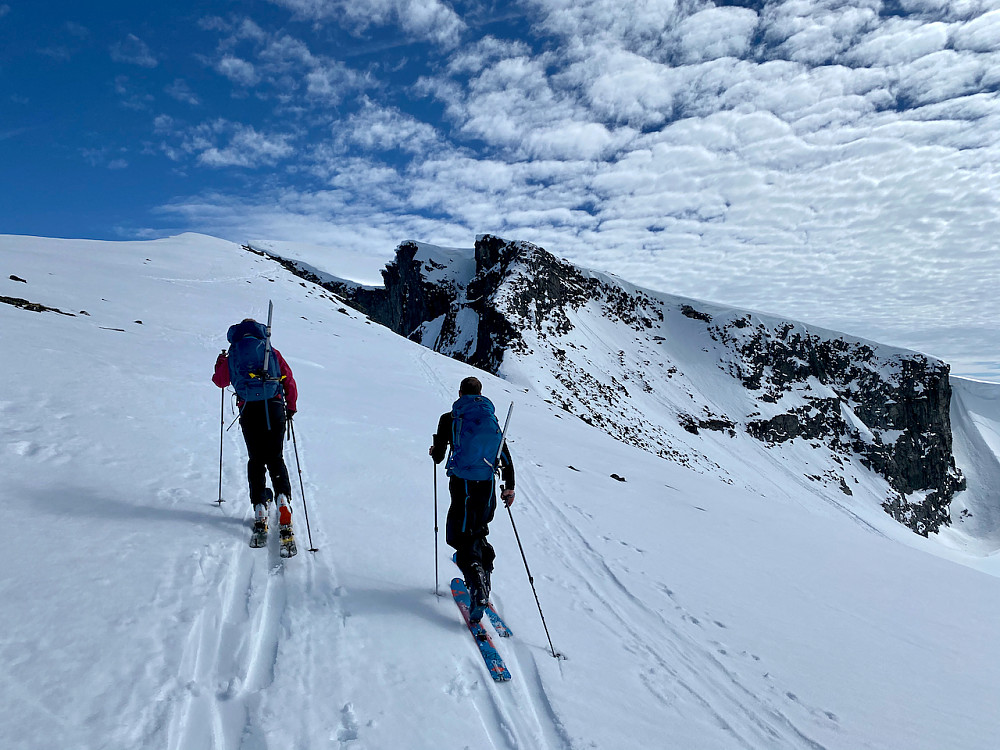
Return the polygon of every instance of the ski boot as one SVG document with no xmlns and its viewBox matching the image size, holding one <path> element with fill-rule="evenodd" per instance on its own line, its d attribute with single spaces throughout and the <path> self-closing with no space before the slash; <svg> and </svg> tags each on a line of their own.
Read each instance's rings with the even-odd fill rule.
<svg viewBox="0 0 1000 750">
<path fill-rule="evenodd" d="M 292 524 L 290 499 L 288 495 L 284 494 L 279 494 L 277 500 L 278 504 L 279 524 L 280 556 L 284 558 L 288 558 L 297 554 L 297 547 L 295 542 Z"/>
<path fill-rule="evenodd" d="M 265 489 L 263 498 L 263 502 L 254 505 L 254 523 L 250 543 L 250 547 L 255 548 L 265 547 L 267 545 L 268 523 L 268 505 L 273 496 L 271 489 Z"/>
<path fill-rule="evenodd" d="M 489 604 L 490 580 L 489 574 L 478 561 L 471 564 L 471 575 L 466 583 L 470 598 L 470 620 L 475 623 L 480 621 Z"/>
</svg>

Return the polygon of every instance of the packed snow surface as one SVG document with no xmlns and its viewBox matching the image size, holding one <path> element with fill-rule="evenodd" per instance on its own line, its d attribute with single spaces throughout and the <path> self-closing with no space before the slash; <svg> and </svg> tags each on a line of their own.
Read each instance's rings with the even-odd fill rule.
<svg viewBox="0 0 1000 750">
<path fill-rule="evenodd" d="M 0 338 L 7 377 L 0 399 L 0 482 L 9 540 L 0 553 L 1 747 L 199 750 L 443 748 L 576 749 L 594 748 L 994 750 L 1000 731 L 1000 581 L 994 548 L 955 532 L 924 540 L 860 503 L 853 513 L 824 501 L 802 477 L 733 440 L 728 464 L 715 472 L 689 468 L 629 447 L 544 402 L 528 389 L 477 372 L 501 415 L 515 403 L 509 435 L 519 481 L 512 511 L 559 660 L 552 656 L 507 513 L 499 512 L 490 537 L 498 551 L 493 600 L 516 635 L 497 643 L 514 679 L 494 684 L 447 590 L 455 571 L 441 532 L 435 561 L 435 478 L 441 526 L 447 503 L 446 479 L 426 455 L 432 432 L 470 369 L 369 322 L 325 291 L 226 241 L 186 235 L 152 242 L 111 243 L 0 236 L 0 296 L 55 308 L 40 312 L 0 303 Z M 274 301 L 274 343 L 293 368 L 301 393 L 293 443 L 287 444 L 300 555 L 281 561 L 275 547 L 250 550 L 244 443 L 236 425 L 222 433 L 222 499 L 218 500 L 220 434 L 235 418 L 232 401 L 209 381 L 228 326 L 247 316 L 264 320 L 269 299 Z M 956 427 L 956 457 L 981 496 L 1000 475 L 1000 401 L 988 384 L 965 384 Z M 996 527 L 996 519 L 982 518 L 980 542 Z M 300 491 L 299 468 L 305 489 L 313 554 Z"/>
</svg>

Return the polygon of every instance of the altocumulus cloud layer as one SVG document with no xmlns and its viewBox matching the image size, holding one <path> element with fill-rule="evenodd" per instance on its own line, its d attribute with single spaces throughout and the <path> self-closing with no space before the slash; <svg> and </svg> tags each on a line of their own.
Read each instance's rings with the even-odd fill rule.
<svg viewBox="0 0 1000 750">
<path fill-rule="evenodd" d="M 488 231 L 536 242 L 566 257 L 656 289 L 772 311 L 927 351 L 953 361 L 957 371 L 1000 377 L 998 207 L 1000 108 L 1000 0 L 716 0 L 531 0 L 493 5 L 424 0 L 271 0 L 269 22 L 247 15 L 210 16 L 199 23 L 216 41 L 203 63 L 268 115 L 250 122 L 225 115 L 161 114 L 155 119 L 155 146 L 185 169 L 262 171 L 252 191 L 207 191 L 163 206 L 166 221 L 229 236 L 299 240 L 386 254 L 403 238 L 470 247 L 474 234 Z M 153 56 L 137 37 L 118 51 L 144 65 Z M 176 81 L 177 98 L 198 96 L 184 81 Z"/>
</svg>

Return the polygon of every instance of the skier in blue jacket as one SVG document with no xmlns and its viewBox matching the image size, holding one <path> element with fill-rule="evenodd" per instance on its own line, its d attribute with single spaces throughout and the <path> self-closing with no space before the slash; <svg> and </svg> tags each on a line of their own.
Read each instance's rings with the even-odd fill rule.
<svg viewBox="0 0 1000 750">
<path fill-rule="evenodd" d="M 515 472 L 506 443 L 500 453 L 499 468 L 492 465 L 500 448 L 500 431 L 491 402 L 482 395 L 482 384 L 476 377 L 467 377 L 460 383 L 459 398 L 453 405 L 452 411 L 441 415 L 429 454 L 437 465 L 444 459 L 447 449 L 451 449 L 446 466 L 451 500 L 446 522 L 446 542 L 457 551 L 455 560 L 463 575 L 472 603 L 471 620 L 479 621 L 488 604 L 495 553 L 487 539 L 496 508 L 495 481 L 497 469 L 502 475 L 501 499 L 508 508 L 514 500 Z"/>
</svg>

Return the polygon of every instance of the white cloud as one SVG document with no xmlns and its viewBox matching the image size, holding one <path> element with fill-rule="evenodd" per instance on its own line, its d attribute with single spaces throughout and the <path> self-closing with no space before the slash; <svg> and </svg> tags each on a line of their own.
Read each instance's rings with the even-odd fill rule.
<svg viewBox="0 0 1000 750">
<path fill-rule="evenodd" d="M 249 88 L 257 84 L 260 79 L 253 64 L 240 58 L 230 55 L 225 55 L 215 63 L 215 69 L 221 74 L 238 85 Z"/>
<path fill-rule="evenodd" d="M 284 32 L 269 33 L 250 20 L 231 20 L 209 19 L 202 23 L 207 27 L 224 33 L 215 57 L 208 64 L 242 89 L 254 88 L 254 94 L 263 100 L 274 100 L 293 111 L 309 108 L 322 108 L 338 104 L 351 93 L 370 87 L 373 83 L 367 73 L 354 70 L 343 62 L 324 55 L 314 54 L 305 42 Z"/>
<path fill-rule="evenodd" d="M 860 7 L 850 4 L 818 2 L 790 3 L 769 7 L 768 11 L 774 13 L 768 24 L 768 30 L 775 40 L 782 40 L 777 45 L 777 51 L 788 59 L 812 65 L 823 65 L 837 60 L 877 24 L 879 3 L 869 2 L 867 7 Z"/>
<path fill-rule="evenodd" d="M 906 13 L 918 17 L 928 17 L 949 16 L 953 14 L 960 17 L 964 14 L 980 10 L 982 4 L 981 0 L 899 0 L 899 6 Z"/>
<path fill-rule="evenodd" d="M 317 21 L 335 21 L 356 32 L 361 32 L 373 26 L 379 27 L 396 26 L 410 37 L 434 42 L 445 47 L 454 47 L 467 26 L 452 8 L 439 0 L 270 0 L 276 4 L 286 7 L 302 17 Z"/>
<path fill-rule="evenodd" d="M 198 25 L 202 30 L 223 32 L 227 35 L 221 44 L 225 50 L 231 48 L 241 41 L 252 40 L 262 42 L 266 40 L 268 33 L 252 19 L 246 17 L 225 19 L 217 16 L 199 18 Z"/>
<path fill-rule="evenodd" d="M 174 132 L 175 128 L 175 121 L 171 116 L 164 114 L 154 117 L 154 132 L 161 133 L 167 133 Z"/>
<path fill-rule="evenodd" d="M 858 64 L 881 67 L 911 63 L 920 58 L 945 49 L 949 40 L 949 30 L 946 24 L 940 23 L 920 24 L 916 22 L 904 20 L 876 30 L 864 37 L 847 55 L 847 59 Z"/>
<path fill-rule="evenodd" d="M 176 100 L 182 102 L 196 106 L 200 104 L 200 100 L 190 87 L 186 81 L 182 79 L 175 79 L 175 81 L 165 88 L 167 94 Z"/>
<path fill-rule="evenodd" d="M 268 33 L 254 21 L 248 18 L 241 18 L 233 30 L 233 38 L 237 40 L 252 40 L 262 43 L 266 41 L 268 37 Z"/>
<path fill-rule="evenodd" d="M 292 154 L 294 149 L 289 145 L 290 135 L 269 135 L 260 133 L 250 126 L 236 125 L 231 128 L 220 128 L 230 131 L 228 143 L 222 147 L 213 145 L 202 150 L 197 157 L 197 162 L 202 165 L 212 167 L 237 167 L 252 168 L 260 166 L 272 166 L 282 159 Z"/>
<path fill-rule="evenodd" d="M 625 50 L 606 50 L 575 62 L 566 69 L 565 78 L 574 85 L 579 86 L 595 116 L 605 121 L 626 123 L 639 128 L 661 126 L 673 117 L 674 103 L 679 81 L 670 67 Z"/>
<path fill-rule="evenodd" d="M 708 8 L 682 20 L 673 32 L 679 52 L 679 61 L 683 63 L 693 63 L 731 56 L 740 56 L 746 53 L 750 46 L 752 36 L 758 24 L 757 14 L 751 10 L 740 8 Z"/>
<path fill-rule="evenodd" d="M 667 40 L 671 29 L 684 17 L 682 3 L 677 0 L 638 0 L 628 3 L 627 12 L 623 12 L 622 4 L 606 0 L 526 0 L 538 16 L 538 23 L 545 31 L 569 40 L 585 40 L 597 46 L 622 48 L 653 59 L 663 59 L 671 54 Z"/>
<path fill-rule="evenodd" d="M 349 117 L 334 128 L 335 138 L 343 143 L 345 149 L 349 147 L 359 147 L 370 152 L 387 151 L 397 149 L 426 156 L 437 147 L 441 140 L 437 131 L 434 127 L 402 112 L 394 108 L 383 108 L 368 102 L 363 110 Z"/>
<path fill-rule="evenodd" d="M 901 77 L 897 88 L 899 95 L 905 98 L 907 102 L 917 105 L 939 102 L 948 99 L 969 94 L 978 90 L 982 76 L 986 73 L 987 63 L 978 56 L 967 53 L 960 53 L 949 50 L 945 50 L 921 58 L 907 68 L 905 77 Z"/>
<path fill-rule="evenodd" d="M 124 41 L 113 44 L 110 50 L 112 59 L 118 62 L 136 65 L 152 69 L 158 65 L 158 61 L 146 43 L 134 34 L 128 34 Z"/>
<path fill-rule="evenodd" d="M 531 50 L 526 43 L 518 40 L 503 40 L 491 35 L 487 35 L 473 44 L 457 50 L 449 59 L 447 68 L 450 75 L 467 75 L 479 73 L 491 64 L 504 59 L 530 56 Z"/>
<path fill-rule="evenodd" d="M 503 149 L 513 158 L 586 160 L 602 158 L 633 136 L 633 131 L 626 129 L 615 132 L 589 115 L 579 102 L 575 92 L 562 90 L 552 81 L 546 69 L 548 61 L 546 57 L 519 56 L 497 59 L 469 80 L 466 90 L 446 83 L 430 84 L 425 81 L 420 89 L 437 95 L 446 105 L 448 114 L 464 137 L 481 141 L 491 148 Z"/>
<path fill-rule="evenodd" d="M 302 67 L 311 68 L 323 63 L 312 54 L 307 45 L 302 41 L 287 34 L 283 34 L 272 38 L 263 38 L 259 40 L 264 45 L 259 54 L 260 61 L 272 71 L 282 73 L 292 71 Z"/>
<path fill-rule="evenodd" d="M 952 40 L 956 49 L 962 49 L 985 53 L 994 52 L 1000 48 L 1000 10 L 994 10 L 957 27 L 954 31 Z"/>
<path fill-rule="evenodd" d="M 271 133 L 261 132 L 252 126 L 220 118 L 202 123 L 196 126 L 187 126 L 166 115 L 159 115 L 154 120 L 154 132 L 163 139 L 158 148 L 170 159 L 178 162 L 192 158 L 197 165 L 214 168 L 238 167 L 245 168 L 272 167 L 295 153 L 291 143 L 297 137 L 292 133 Z"/>
<path fill-rule="evenodd" d="M 526 133 L 521 146 L 522 150 L 532 159 L 597 161 L 614 150 L 620 139 L 601 123 L 566 120 L 553 122 L 546 127 L 536 127 Z"/>
<path fill-rule="evenodd" d="M 358 76 L 341 63 L 332 62 L 328 64 L 317 62 L 304 76 L 306 94 L 311 99 L 326 103 L 338 103 L 350 92 L 358 89 Z"/>
<path fill-rule="evenodd" d="M 303 32 L 300 38 L 234 19 L 216 24 L 225 37 L 213 55 L 251 65 L 257 96 L 283 118 L 282 132 L 217 120 L 192 128 L 158 117 L 156 129 L 170 158 L 216 168 L 274 166 L 273 186 L 250 198 L 205 195 L 170 206 L 196 229 L 265 237 L 361 243 L 384 253 L 405 237 L 468 247 L 476 233 L 493 231 L 538 242 L 564 256 L 667 291 L 773 311 L 848 330 L 867 315 L 896 343 L 909 343 L 908 331 L 989 325 L 1000 315 L 997 199 L 1000 165 L 1000 22 L 981 0 L 900 0 L 910 17 L 882 16 L 878 0 L 806 0 L 763 4 L 761 12 L 678 0 L 638 0 L 626 14 L 613 0 L 525 0 L 534 37 L 518 41 L 489 35 L 448 53 L 389 52 L 372 67 L 357 71 Z M 349 31 L 395 28 L 402 39 L 434 38 L 426 23 L 447 6 L 384 0 L 272 0 L 311 21 L 342 23 Z M 410 65 L 424 77 L 404 89 L 386 70 L 409 72 Z"/>
<path fill-rule="evenodd" d="M 124 153 L 124 149 L 114 149 L 109 146 L 97 148 L 85 148 L 80 150 L 80 154 L 85 161 L 92 166 L 99 167 L 103 167 L 112 170 L 120 170 L 128 167 L 128 163 L 127 159 L 120 155 L 115 155 Z"/>
</svg>

